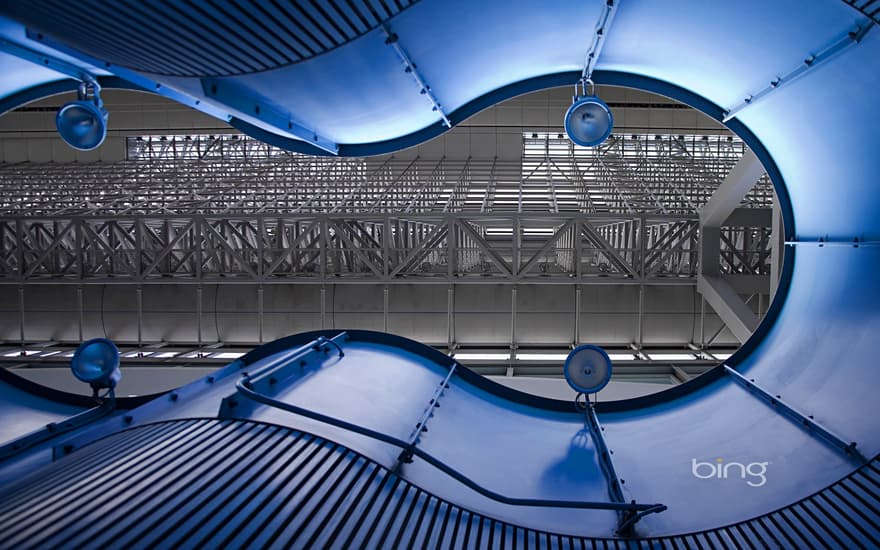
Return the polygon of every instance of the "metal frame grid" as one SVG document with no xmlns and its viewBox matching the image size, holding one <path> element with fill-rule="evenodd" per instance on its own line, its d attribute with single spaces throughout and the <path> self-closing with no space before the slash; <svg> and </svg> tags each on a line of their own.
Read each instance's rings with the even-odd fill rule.
<svg viewBox="0 0 880 550">
<path fill-rule="evenodd" d="M 141 160 L 109 164 L 69 165 L 9 165 L 0 169 L 0 283 L 81 281 L 87 283 L 240 281 L 266 283 L 285 282 L 453 283 L 458 282 L 561 283 L 694 284 L 698 271 L 699 211 L 744 151 L 742 141 L 724 136 L 671 136 L 639 135 L 613 138 L 600 148 L 582 149 L 553 133 L 531 134 L 525 138 L 522 160 L 377 159 L 313 157 L 285 152 L 241 136 L 179 136 L 129 139 L 130 153 Z M 722 272 L 763 276 L 769 273 L 769 229 L 765 227 L 725 227 L 722 233 Z M 743 201 L 743 208 L 769 208 L 774 196 L 765 176 Z"/>
</svg>

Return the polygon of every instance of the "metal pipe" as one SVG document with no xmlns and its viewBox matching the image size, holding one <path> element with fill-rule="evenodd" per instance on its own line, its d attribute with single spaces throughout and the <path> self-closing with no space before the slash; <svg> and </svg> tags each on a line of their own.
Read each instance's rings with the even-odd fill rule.
<svg viewBox="0 0 880 550">
<path fill-rule="evenodd" d="M 667 506 L 660 504 L 643 504 L 633 503 L 555 500 L 509 497 L 487 489 L 432 455 L 397 438 L 356 424 L 272 398 L 255 391 L 248 387 L 250 382 L 246 376 L 236 381 L 236 389 L 240 395 L 258 403 L 299 415 L 380 441 L 405 450 L 410 450 L 414 456 L 423 460 L 447 475 L 483 496 L 504 504 L 519 506 L 609 510 L 654 513 L 665 511 Z"/>
</svg>

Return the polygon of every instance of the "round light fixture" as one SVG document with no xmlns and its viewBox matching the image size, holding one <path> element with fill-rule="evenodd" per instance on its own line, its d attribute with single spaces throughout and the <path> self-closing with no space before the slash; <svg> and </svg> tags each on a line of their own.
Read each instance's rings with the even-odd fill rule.
<svg viewBox="0 0 880 550">
<path fill-rule="evenodd" d="M 566 112 L 564 120 L 565 129 L 570 140 L 577 145 L 588 147 L 594 147 L 605 141 L 611 134 L 613 127 L 613 116 L 608 106 L 596 96 L 588 95 L 586 96 L 576 96 L 573 103 Z"/>
<path fill-rule="evenodd" d="M 71 370 L 75 377 L 81 381 L 88 383 L 94 388 L 114 388 L 121 378 L 120 363 L 120 356 L 117 346 L 107 338 L 96 338 L 84 342 L 77 348 L 71 361 Z"/>
<path fill-rule="evenodd" d="M 56 127 L 62 139 L 73 148 L 84 151 L 93 150 L 103 143 L 107 134 L 107 124 L 108 114 L 104 107 L 99 95 L 99 87 L 95 84 L 82 83 L 79 88 L 78 99 L 62 106 L 56 114 Z"/>
<path fill-rule="evenodd" d="M 603 349 L 594 345 L 586 344 L 577 347 L 569 353 L 564 365 L 564 374 L 569 385 L 577 392 L 586 394 L 595 393 L 604 388 L 611 378 L 612 368 L 611 359 Z"/>
</svg>

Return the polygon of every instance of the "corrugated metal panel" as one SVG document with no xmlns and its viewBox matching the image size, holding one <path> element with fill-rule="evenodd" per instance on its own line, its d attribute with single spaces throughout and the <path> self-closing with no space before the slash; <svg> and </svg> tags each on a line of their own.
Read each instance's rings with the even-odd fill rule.
<svg viewBox="0 0 880 550">
<path fill-rule="evenodd" d="M 165 422 L 138 427 L 107 437 L 6 488 L 0 496 L 0 548 L 287 548 L 531 548 L 562 549 L 619 548 L 763 548 L 880 547 L 880 472 L 876 461 L 821 492 L 787 508 L 736 525 L 681 536 L 627 541 L 574 537 L 526 529 L 471 512 L 425 492 L 372 461 L 326 439 L 283 427 L 246 421 L 206 419 Z"/>
<path fill-rule="evenodd" d="M 64 0 L 45 0 L 38 2 L 4 2 L 3 12 L 48 36 L 106 62 L 149 73 L 178 76 L 229 76 L 263 71 L 309 59 L 347 43 L 370 31 L 416 2 L 418 0 L 383 0 L 263 1 L 229 0 L 218 2 L 199 2 L 172 0 L 159 2 L 86 0 L 71 2 Z"/>
</svg>

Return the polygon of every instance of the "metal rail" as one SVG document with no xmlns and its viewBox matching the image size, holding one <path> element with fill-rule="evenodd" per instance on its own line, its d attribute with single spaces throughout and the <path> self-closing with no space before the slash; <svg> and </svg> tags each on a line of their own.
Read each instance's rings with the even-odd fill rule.
<svg viewBox="0 0 880 550">
<path fill-rule="evenodd" d="M 434 391 L 425 410 L 416 425 L 410 436 L 408 443 L 410 446 L 415 447 L 420 439 L 421 433 L 428 431 L 427 425 L 428 421 L 434 414 L 434 409 L 439 408 L 439 399 L 449 387 L 449 383 L 458 366 L 457 362 L 452 364 L 447 374 Z M 413 453 L 405 448 L 398 457 L 398 466 L 402 463 L 411 463 L 413 460 Z"/>
<path fill-rule="evenodd" d="M 236 388 L 240 395 L 258 403 L 299 415 L 380 441 L 408 451 L 467 487 L 484 496 L 500 503 L 519 506 L 554 507 L 560 508 L 593 509 L 655 513 L 665 511 L 667 506 L 660 504 L 649 504 L 579 501 L 555 500 L 508 497 L 485 488 L 429 453 L 401 439 L 343 420 L 302 407 L 281 401 L 252 390 L 247 377 L 243 377 L 236 382 Z"/>
<path fill-rule="evenodd" d="M 866 463 L 868 459 L 858 451 L 856 442 L 848 442 L 830 430 L 814 420 L 813 416 L 804 414 L 783 400 L 780 395 L 776 395 L 760 386 L 752 379 L 747 378 L 727 365 L 724 365 L 725 371 L 740 385 L 748 391 L 767 403 L 775 410 L 807 431 L 849 457 L 855 459 L 861 463 Z"/>
</svg>

